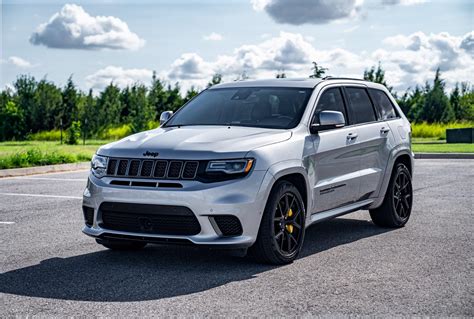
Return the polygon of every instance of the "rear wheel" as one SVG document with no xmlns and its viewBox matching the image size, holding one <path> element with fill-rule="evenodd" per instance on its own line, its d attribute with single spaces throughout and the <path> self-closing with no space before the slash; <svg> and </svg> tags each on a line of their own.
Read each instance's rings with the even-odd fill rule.
<svg viewBox="0 0 474 319">
<path fill-rule="evenodd" d="M 266 205 L 263 215 L 257 239 L 255 243 L 250 249 L 250 253 L 259 261 L 264 263 L 279 264 L 291 263 L 298 255 L 301 249 L 304 238 L 305 230 L 305 212 L 303 200 L 297 188 L 292 184 L 286 181 L 279 181 L 273 188 Z"/>
<path fill-rule="evenodd" d="M 143 249 L 147 244 L 146 242 L 132 241 L 122 240 L 100 239 L 96 239 L 97 243 L 102 245 L 107 248 L 113 250 L 120 250 L 122 251 L 126 250 L 130 251 Z"/>
<path fill-rule="evenodd" d="M 395 167 L 385 196 L 384 201 L 380 207 L 372 210 L 370 210 L 370 215 L 373 222 L 377 225 L 384 227 L 392 227 L 390 228 L 403 227 L 407 222 L 411 214 L 413 199 L 413 192 L 411 179 L 411 175 L 407 167 L 403 163 L 398 163 Z"/>
</svg>

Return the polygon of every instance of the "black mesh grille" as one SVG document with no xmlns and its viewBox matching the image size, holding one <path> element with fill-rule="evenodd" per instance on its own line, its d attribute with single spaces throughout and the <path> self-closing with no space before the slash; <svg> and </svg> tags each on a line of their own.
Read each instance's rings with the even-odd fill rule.
<svg viewBox="0 0 474 319">
<path fill-rule="evenodd" d="M 223 215 L 219 216 L 215 216 L 213 217 L 217 225 L 223 236 L 239 236 L 242 234 L 243 230 L 241 224 L 239 220 L 236 216 L 228 215 Z"/>
<path fill-rule="evenodd" d="M 108 163 L 107 172 L 108 175 L 114 175 L 117 167 L 117 162 L 119 162 L 115 159 L 110 159 Z"/>
<path fill-rule="evenodd" d="M 179 178 L 181 171 L 181 170 L 183 163 L 179 161 L 171 161 L 167 176 L 168 178 L 175 179 Z"/>
<path fill-rule="evenodd" d="M 147 177 L 151 176 L 153 165 L 153 161 L 143 161 L 140 175 L 143 177 Z"/>
<path fill-rule="evenodd" d="M 195 178 L 198 166 L 198 162 L 186 162 L 183 169 L 182 178 L 185 179 L 191 179 Z"/>
<path fill-rule="evenodd" d="M 94 209 L 90 207 L 84 206 L 83 207 L 83 212 L 86 225 L 90 227 L 91 226 L 93 225 Z"/>
<path fill-rule="evenodd" d="M 121 175 L 122 176 L 126 174 L 128 164 L 128 160 L 121 160 L 120 159 L 118 168 L 117 173 L 117 175 Z"/>
<path fill-rule="evenodd" d="M 158 178 L 162 178 L 165 177 L 167 165 L 167 162 L 165 161 L 157 161 L 156 164 L 154 172 L 154 177 Z"/>
<path fill-rule="evenodd" d="M 195 179 L 199 168 L 199 161 L 165 160 L 156 160 L 124 159 L 110 158 L 107 169 L 107 175 L 110 176 L 146 178 L 169 179 L 185 179 L 190 180 Z"/>
<path fill-rule="evenodd" d="M 173 235 L 197 235 L 201 230 L 200 224 L 191 210 L 185 207 L 179 206 L 157 205 L 140 204 L 116 203 L 104 202 L 99 209 L 102 219 L 101 227 L 111 230 L 124 231 L 139 233 Z"/>
<path fill-rule="evenodd" d="M 131 161 L 130 162 L 130 166 L 128 174 L 130 176 L 137 176 L 138 174 L 139 169 L 140 165 L 140 161 L 138 160 L 133 160 Z"/>
</svg>

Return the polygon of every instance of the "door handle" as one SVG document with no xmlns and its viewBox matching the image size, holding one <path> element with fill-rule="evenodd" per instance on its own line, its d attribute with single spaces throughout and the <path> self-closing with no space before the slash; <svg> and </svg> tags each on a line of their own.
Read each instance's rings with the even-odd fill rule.
<svg viewBox="0 0 474 319">
<path fill-rule="evenodd" d="M 390 130 L 390 128 L 384 127 L 383 126 L 380 130 L 380 132 L 384 134 L 389 132 Z"/>
<path fill-rule="evenodd" d="M 347 139 L 350 140 L 356 139 L 358 135 L 357 133 L 350 133 L 347 135 Z"/>
</svg>

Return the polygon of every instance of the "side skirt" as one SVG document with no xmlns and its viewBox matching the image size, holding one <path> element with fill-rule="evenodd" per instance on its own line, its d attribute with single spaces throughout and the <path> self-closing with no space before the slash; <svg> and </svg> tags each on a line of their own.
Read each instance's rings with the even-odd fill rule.
<svg viewBox="0 0 474 319">
<path fill-rule="evenodd" d="M 344 206 L 322 212 L 312 214 L 310 218 L 310 223 L 306 226 L 329 219 L 344 215 L 361 209 L 366 206 L 370 205 L 373 201 L 373 199 L 368 199 L 354 203 Z"/>
</svg>

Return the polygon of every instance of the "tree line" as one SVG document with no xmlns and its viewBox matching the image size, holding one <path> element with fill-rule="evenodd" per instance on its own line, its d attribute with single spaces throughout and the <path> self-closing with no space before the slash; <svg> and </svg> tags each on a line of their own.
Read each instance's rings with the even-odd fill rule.
<svg viewBox="0 0 474 319">
<path fill-rule="evenodd" d="M 174 111 L 199 93 L 193 86 L 182 95 L 179 83 L 172 85 L 159 80 L 154 72 L 150 86 L 138 83 L 128 86 L 122 89 L 112 82 L 96 95 L 91 89 L 87 92 L 81 91 L 70 77 L 64 87 L 60 87 L 45 78 L 38 80 L 29 75 L 20 75 L 13 83 L 12 88 L 6 88 L 0 92 L 0 141 L 27 139 L 30 134 L 57 129 L 68 130 L 69 143 L 75 144 L 82 133 L 89 138 L 99 136 L 102 131 L 125 124 L 129 125 L 132 133 L 142 131 L 150 127 L 150 123 L 156 126 L 161 112 L 168 110 Z M 401 95 L 394 93 L 400 106 L 411 121 L 420 122 L 474 121 L 474 89 L 470 84 L 464 83 L 457 84 L 450 94 L 446 93 L 445 84 L 438 69 L 432 83 L 426 83 L 424 87 L 409 89 Z M 384 84 L 392 91 L 394 90 L 386 84 L 385 73 L 380 64 L 364 71 L 364 79 Z M 313 62 L 311 78 L 323 78 L 328 69 Z M 209 82 L 208 87 L 222 82 L 222 75 L 216 73 Z M 285 78 L 286 74 L 282 72 L 276 74 L 276 78 Z M 241 80 L 248 77 L 244 74 L 235 80 Z"/>
</svg>

